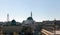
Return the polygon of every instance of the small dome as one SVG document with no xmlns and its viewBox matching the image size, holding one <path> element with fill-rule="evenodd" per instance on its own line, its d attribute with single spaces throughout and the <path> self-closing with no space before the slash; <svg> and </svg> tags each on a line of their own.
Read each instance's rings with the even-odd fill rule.
<svg viewBox="0 0 60 35">
<path fill-rule="evenodd" d="M 33 20 L 33 18 L 32 17 L 28 17 L 27 20 Z"/>
<path fill-rule="evenodd" d="M 11 25 L 16 25 L 16 21 L 14 20 L 12 20 L 11 23 Z"/>
<path fill-rule="evenodd" d="M 16 22 L 14 19 L 10 22 Z"/>
</svg>

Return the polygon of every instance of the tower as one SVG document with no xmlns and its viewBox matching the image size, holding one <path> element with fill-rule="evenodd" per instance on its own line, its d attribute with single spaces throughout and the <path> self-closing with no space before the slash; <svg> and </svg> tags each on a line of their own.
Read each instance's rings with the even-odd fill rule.
<svg viewBox="0 0 60 35">
<path fill-rule="evenodd" d="M 32 16 L 32 10 L 31 12 L 31 18 Z"/>
<path fill-rule="evenodd" d="M 9 22 L 9 14 L 7 14 L 7 22 Z"/>
</svg>

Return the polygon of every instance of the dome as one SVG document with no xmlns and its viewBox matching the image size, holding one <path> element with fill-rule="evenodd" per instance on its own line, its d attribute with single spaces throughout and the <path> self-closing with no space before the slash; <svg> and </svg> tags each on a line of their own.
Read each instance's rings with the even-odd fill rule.
<svg viewBox="0 0 60 35">
<path fill-rule="evenodd" d="M 33 18 L 32 17 L 28 17 L 27 20 L 33 20 Z"/>
<path fill-rule="evenodd" d="M 11 25 L 16 25 L 16 21 L 14 20 L 12 20 L 11 23 Z"/>
<path fill-rule="evenodd" d="M 16 22 L 13 18 L 12 22 Z"/>
</svg>

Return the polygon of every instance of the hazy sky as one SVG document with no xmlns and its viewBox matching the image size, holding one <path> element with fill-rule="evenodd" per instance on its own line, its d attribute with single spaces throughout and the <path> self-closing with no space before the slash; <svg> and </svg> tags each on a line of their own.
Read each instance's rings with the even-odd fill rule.
<svg viewBox="0 0 60 35">
<path fill-rule="evenodd" d="M 10 20 L 15 19 L 17 21 L 22 22 L 22 21 L 27 19 L 30 15 L 30 14 L 32 10 L 33 15 L 33 19 L 36 21 L 50 20 L 54 20 L 55 17 L 56 19 L 60 20 L 60 0 L 0 0 L 0 21 L 7 21 L 7 13 L 9 13 L 9 20 L 12 21 Z"/>
</svg>

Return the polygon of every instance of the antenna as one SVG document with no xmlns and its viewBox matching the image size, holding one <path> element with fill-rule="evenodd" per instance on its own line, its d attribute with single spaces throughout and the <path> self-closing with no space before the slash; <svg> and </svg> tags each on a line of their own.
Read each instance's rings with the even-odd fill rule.
<svg viewBox="0 0 60 35">
<path fill-rule="evenodd" d="M 7 22 L 9 22 L 9 14 L 7 14 Z"/>
</svg>

